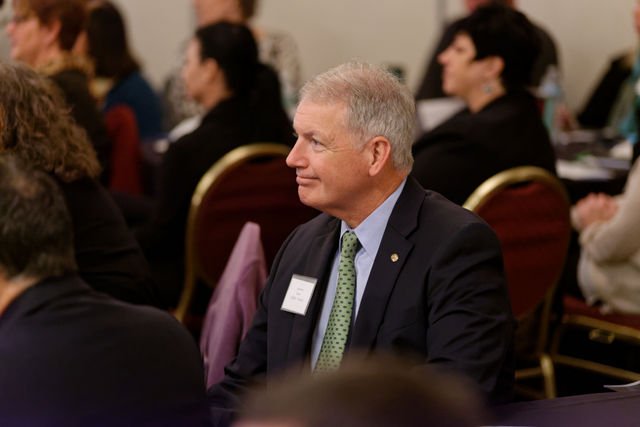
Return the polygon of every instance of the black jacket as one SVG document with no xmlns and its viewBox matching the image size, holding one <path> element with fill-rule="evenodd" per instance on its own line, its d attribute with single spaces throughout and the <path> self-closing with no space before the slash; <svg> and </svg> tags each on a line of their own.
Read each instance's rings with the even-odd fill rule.
<svg viewBox="0 0 640 427">
<path fill-rule="evenodd" d="M 62 191 L 73 222 L 75 251 L 79 273 L 88 284 L 95 289 L 127 302 L 139 304 L 160 305 L 152 280 L 149 267 L 138 244 L 108 192 L 97 182 L 88 178 L 83 178 L 70 183 L 57 180 Z"/>
<path fill-rule="evenodd" d="M 206 409 L 204 375 L 199 351 L 189 333 L 169 314 L 151 307 L 136 306 L 120 302 L 92 290 L 75 275 L 45 280 L 28 289 L 9 305 L 0 318 L 0 419 L 3 426 L 196 426 L 209 425 L 209 415 Z"/>
<path fill-rule="evenodd" d="M 467 108 L 421 137 L 414 146 L 414 163 L 412 174 L 424 187 L 438 192 L 457 204 L 463 204 L 471 193 L 485 180 L 495 174 L 513 167 L 526 165 L 539 166 L 555 174 L 555 155 L 535 101 L 531 95 L 523 91 L 508 94 L 495 100 L 476 113 L 471 113 Z"/>
</svg>

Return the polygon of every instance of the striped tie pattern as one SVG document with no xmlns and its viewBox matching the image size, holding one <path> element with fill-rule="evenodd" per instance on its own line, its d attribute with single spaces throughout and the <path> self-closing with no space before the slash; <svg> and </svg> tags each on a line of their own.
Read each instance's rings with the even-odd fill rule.
<svg viewBox="0 0 640 427">
<path fill-rule="evenodd" d="M 356 274 L 354 262 L 359 242 L 354 232 L 346 231 L 343 236 L 336 293 L 333 303 L 327 327 L 316 366 L 314 372 L 322 372 L 334 370 L 340 366 L 350 328 L 356 284 Z"/>
</svg>

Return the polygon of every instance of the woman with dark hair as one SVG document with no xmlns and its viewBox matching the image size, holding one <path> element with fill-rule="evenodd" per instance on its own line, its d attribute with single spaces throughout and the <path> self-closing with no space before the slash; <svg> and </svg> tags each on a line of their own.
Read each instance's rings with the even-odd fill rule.
<svg viewBox="0 0 640 427">
<path fill-rule="evenodd" d="M 535 28 L 522 13 L 503 6 L 485 6 L 477 9 L 473 14 L 459 22 L 453 43 L 438 57 L 443 66 L 443 91 L 449 95 L 461 97 L 467 108 L 422 136 L 414 146 L 415 161 L 412 173 L 423 186 L 441 193 L 455 203 L 463 204 L 467 198 L 484 180 L 501 171 L 521 165 L 539 166 L 555 174 L 555 156 L 536 101 L 527 89 L 531 81 L 531 70 L 539 52 L 539 43 Z"/>
<path fill-rule="evenodd" d="M 254 18 L 259 6 L 259 0 L 192 0 L 197 25 L 201 27 L 223 21 L 246 25 L 250 28 L 258 46 L 258 55 L 261 62 L 270 66 L 276 71 L 280 84 L 282 100 L 286 110 L 292 117 L 297 105 L 298 93 L 302 82 L 300 60 L 296 43 L 292 36 L 286 32 L 269 28 L 262 28 L 255 25 Z M 176 67 L 169 76 L 164 89 L 166 120 L 168 126 L 172 128 L 180 123 L 203 113 L 201 107 L 188 98 L 185 87 L 180 77 L 179 67 Z"/>
<path fill-rule="evenodd" d="M 148 258 L 167 304 L 176 304 L 182 283 L 185 229 L 190 200 L 199 180 L 212 164 L 234 148 L 253 142 L 264 141 L 287 143 L 292 142 L 292 128 L 282 105 L 277 77 L 271 69 L 259 63 L 256 43 L 250 30 L 243 25 L 222 22 L 199 28 L 189 44 L 182 73 L 187 93 L 207 111 L 197 129 L 181 138 L 170 146 L 164 157 L 160 173 L 159 193 L 151 223 L 139 230 L 137 236 Z"/>
<path fill-rule="evenodd" d="M 13 0 L 14 15 L 6 28 L 11 44 L 11 58 L 25 64 L 51 79 L 61 91 L 75 121 L 87 131 L 103 170 L 102 177 L 103 182 L 107 181 L 111 148 L 111 143 L 94 100 L 89 91 L 89 79 L 92 73 L 90 63 L 71 52 L 78 35 L 85 25 L 86 13 L 85 0 Z"/>
<path fill-rule="evenodd" d="M 147 264 L 138 245 L 126 226 L 119 211 L 104 188 L 95 180 L 99 173 L 100 169 L 95 153 L 87 139 L 86 133 L 75 124 L 53 83 L 28 68 L 0 63 L 0 152 L 12 153 L 27 165 L 50 174 L 59 185 L 62 191 L 73 222 L 75 255 L 80 275 L 91 286 L 118 299 L 133 303 L 157 305 L 156 298 Z"/>
<path fill-rule="evenodd" d="M 113 3 L 105 0 L 94 0 L 89 3 L 86 29 L 80 36 L 74 50 L 88 56 L 93 62 L 95 69 L 95 77 L 107 84 L 102 107 L 104 112 L 119 104 L 123 104 L 131 108 L 135 116 L 138 127 L 139 135 L 142 141 L 148 141 L 152 140 L 162 133 L 162 112 L 160 99 L 151 86 L 141 73 L 140 65 L 130 52 L 124 20 L 120 12 Z"/>
</svg>

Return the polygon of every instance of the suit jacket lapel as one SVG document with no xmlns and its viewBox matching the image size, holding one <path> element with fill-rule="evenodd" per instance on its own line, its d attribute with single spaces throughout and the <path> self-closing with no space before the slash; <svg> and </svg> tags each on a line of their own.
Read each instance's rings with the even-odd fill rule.
<svg viewBox="0 0 640 427">
<path fill-rule="evenodd" d="M 287 356 L 288 360 L 295 361 L 301 360 L 307 355 L 310 341 L 322 304 L 328 281 L 331 260 L 337 249 L 337 234 L 339 231 L 340 221 L 335 219 L 329 223 L 327 232 L 316 237 L 310 244 L 310 254 L 316 255 L 308 258 L 304 270 L 300 274 L 318 279 L 309 307 L 305 316 L 297 315 L 294 318 Z"/>
<path fill-rule="evenodd" d="M 355 348 L 371 348 L 375 342 L 378 330 L 384 318 L 390 295 L 393 290 L 398 276 L 413 247 L 413 243 L 406 239 L 417 228 L 418 216 L 425 195 L 424 190 L 417 184 L 413 178 L 409 177 L 401 194 L 391 214 L 372 269 L 366 287 L 357 316 L 350 345 Z"/>
</svg>

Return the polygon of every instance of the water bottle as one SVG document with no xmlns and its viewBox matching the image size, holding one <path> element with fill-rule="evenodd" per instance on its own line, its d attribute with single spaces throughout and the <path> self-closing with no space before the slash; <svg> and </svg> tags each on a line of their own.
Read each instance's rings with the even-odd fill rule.
<svg viewBox="0 0 640 427">
<path fill-rule="evenodd" d="M 560 74 L 557 66 L 552 64 L 548 66 L 545 74 L 537 91 L 538 97 L 544 101 L 543 108 L 543 121 L 549 133 L 552 142 L 557 142 L 560 130 L 558 125 L 557 114 L 558 106 L 563 103 L 563 93 L 560 81 Z"/>
</svg>

